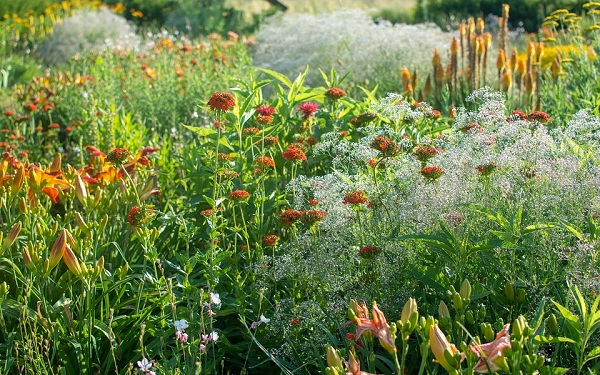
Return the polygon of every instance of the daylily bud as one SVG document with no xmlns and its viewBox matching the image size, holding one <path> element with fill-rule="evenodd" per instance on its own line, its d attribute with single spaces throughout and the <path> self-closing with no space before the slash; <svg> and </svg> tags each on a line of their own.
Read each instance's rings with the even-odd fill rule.
<svg viewBox="0 0 600 375">
<path fill-rule="evenodd" d="M 0 298 L 4 298 L 7 294 L 9 289 L 9 287 L 5 281 L 0 284 Z"/>
<path fill-rule="evenodd" d="M 506 281 L 504 289 L 504 292 L 505 296 L 509 302 L 514 302 L 515 298 L 514 286 L 513 285 L 510 281 Z"/>
<path fill-rule="evenodd" d="M 518 303 L 523 303 L 525 300 L 526 295 L 525 294 L 525 290 L 521 288 L 518 288 L 516 291 L 516 299 Z"/>
<path fill-rule="evenodd" d="M 61 170 L 61 154 L 59 153 L 58 152 L 54 158 L 49 170 L 51 171 L 49 172 L 57 172 Z"/>
<path fill-rule="evenodd" d="M 2 242 L 2 246 L 0 250 L 0 254 L 1 254 L 9 248 L 16 240 L 20 232 L 22 227 L 22 223 L 19 221 L 11 228 L 6 237 Z"/>
<path fill-rule="evenodd" d="M 447 306 L 444 302 L 445 301 L 441 301 L 438 308 L 438 314 L 440 318 L 450 318 L 450 313 Z"/>
<path fill-rule="evenodd" d="M 456 293 L 452 296 L 453 300 L 453 304 L 454 308 L 458 311 L 461 311 L 463 308 L 462 299 L 460 295 L 461 294 Z"/>
<path fill-rule="evenodd" d="M 520 315 L 515 321 L 514 323 L 514 327 L 513 331 L 515 338 L 515 339 L 520 340 L 523 336 L 527 334 L 528 324 L 526 320 L 523 316 L 524 315 Z"/>
<path fill-rule="evenodd" d="M 467 322 L 470 324 L 475 324 L 475 319 L 472 311 L 471 310 L 467 310 L 465 313 L 465 317 Z"/>
<path fill-rule="evenodd" d="M 336 349 L 335 349 L 331 346 L 327 346 L 326 350 L 327 356 L 327 363 L 328 367 L 331 367 L 337 369 L 343 369 L 343 364 L 341 359 Z"/>
<path fill-rule="evenodd" d="M 63 259 L 65 263 L 69 269 L 72 273 L 80 278 L 84 277 L 83 276 L 83 271 L 79 262 L 76 256 L 73 252 L 70 247 L 65 244 L 63 252 Z"/>
<path fill-rule="evenodd" d="M 546 322 L 549 332 L 549 333 L 553 335 L 557 335 L 559 331 L 559 327 L 557 319 L 555 314 L 551 314 L 547 319 Z"/>
<path fill-rule="evenodd" d="M 86 224 L 83 218 L 79 212 L 75 212 L 75 215 L 78 226 L 85 234 L 89 234 L 90 232 L 89 226 Z"/>
<path fill-rule="evenodd" d="M 47 272 L 51 271 L 59 262 L 62 256 L 63 256 L 64 250 L 67 246 L 67 233 L 66 229 L 62 229 L 52 248 L 50 255 L 48 259 L 48 267 Z"/>
<path fill-rule="evenodd" d="M 480 320 L 484 320 L 486 316 L 486 310 L 485 306 L 481 305 L 478 311 L 478 319 Z"/>
<path fill-rule="evenodd" d="M 449 372 L 453 373 L 457 370 L 459 363 L 454 356 L 459 351 L 454 345 L 449 343 L 446 337 L 436 324 L 430 327 L 429 336 L 430 346 L 437 362 Z"/>
<path fill-rule="evenodd" d="M 26 246 L 22 248 L 22 258 L 27 268 L 31 271 L 33 271 L 34 267 L 33 261 L 32 261 L 30 253 L 29 255 L 28 247 Z"/>
<path fill-rule="evenodd" d="M 81 203 L 85 208 L 87 204 L 88 192 L 87 194 L 87 189 L 80 175 L 77 175 L 75 179 L 75 194 L 80 203 Z"/>
<path fill-rule="evenodd" d="M 19 211 L 24 214 L 27 214 L 28 212 L 28 208 L 27 203 L 24 197 L 21 197 L 19 200 L 18 207 L 19 205 Z"/>
<path fill-rule="evenodd" d="M 401 315 L 400 321 L 402 322 L 402 329 L 406 334 L 410 334 L 415 328 L 419 317 L 418 312 L 417 304 L 415 299 L 411 297 L 406 303 L 403 308 Z"/>
<path fill-rule="evenodd" d="M 104 268 L 104 256 L 101 256 L 99 260 L 96 263 L 96 265 L 94 269 L 94 278 L 96 278 L 100 276 Z"/>
<path fill-rule="evenodd" d="M 325 370 L 325 374 L 328 375 L 341 375 L 337 370 L 337 369 L 331 367 L 327 367 Z"/>
<path fill-rule="evenodd" d="M 100 220 L 98 228 L 99 232 L 102 232 L 106 226 L 108 222 L 108 215 L 106 215 Z"/>
<path fill-rule="evenodd" d="M 470 299 L 472 288 L 470 283 L 466 278 L 462 283 L 460 288 L 460 292 L 459 293 L 461 298 L 466 299 Z"/>
<path fill-rule="evenodd" d="M 25 172 L 24 167 L 22 164 L 17 171 L 11 185 L 11 193 L 14 195 L 20 191 L 23 185 L 23 184 L 25 177 Z"/>
</svg>

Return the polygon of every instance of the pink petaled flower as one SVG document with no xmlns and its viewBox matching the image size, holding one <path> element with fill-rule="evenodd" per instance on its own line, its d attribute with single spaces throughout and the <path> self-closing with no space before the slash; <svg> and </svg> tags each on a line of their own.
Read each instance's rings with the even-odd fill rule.
<svg viewBox="0 0 600 375">
<path fill-rule="evenodd" d="M 329 88 L 325 93 L 325 96 L 330 99 L 333 100 L 338 100 L 347 95 L 345 91 L 342 89 L 334 87 L 331 87 L 333 88 Z"/>
<path fill-rule="evenodd" d="M 203 334 L 201 335 L 201 339 L 202 343 L 206 344 L 212 341 L 213 342 L 217 342 L 219 337 L 218 333 L 215 330 L 207 335 Z"/>
<path fill-rule="evenodd" d="M 176 331 L 175 335 L 178 341 L 182 343 L 187 343 L 188 339 L 188 334 L 181 331 Z"/>
<path fill-rule="evenodd" d="M 223 92 L 214 92 L 211 96 L 207 104 L 212 111 L 228 111 L 236 105 L 235 99 L 232 94 Z"/>
<path fill-rule="evenodd" d="M 291 209 L 286 209 L 280 213 L 280 219 L 285 226 L 291 226 L 296 222 L 301 219 L 304 214 L 302 211 L 295 210 Z"/>
<path fill-rule="evenodd" d="M 311 209 L 305 211 L 302 217 L 302 220 L 306 225 L 311 226 L 323 220 L 326 216 L 326 212 L 321 210 L 315 209 Z"/>
<path fill-rule="evenodd" d="M 368 246 L 363 246 L 359 251 L 359 255 L 361 258 L 368 259 L 373 259 L 378 255 L 381 253 L 381 249 L 379 247 L 371 245 L 366 245 Z"/>
<path fill-rule="evenodd" d="M 204 354 L 208 353 L 207 352 L 205 344 L 200 344 L 199 346 L 199 350 Z"/>
<path fill-rule="evenodd" d="M 494 341 L 486 344 L 479 345 L 473 344 L 469 346 L 472 352 L 476 354 L 479 358 L 479 360 L 473 369 L 476 373 L 488 373 L 488 371 L 495 372 L 501 370 L 508 371 L 508 365 L 504 353 L 507 349 L 511 347 L 510 339 L 508 331 L 511 324 L 506 324 L 502 330 L 497 335 Z"/>
<path fill-rule="evenodd" d="M 355 191 L 345 193 L 344 197 L 343 198 L 343 203 L 346 204 L 357 205 L 366 203 L 368 199 L 366 193 L 361 190 L 357 190 Z"/>
<path fill-rule="evenodd" d="M 353 319 L 356 326 L 356 335 L 357 339 L 361 336 L 363 332 L 368 331 L 372 332 L 378 339 L 383 348 L 387 350 L 390 353 L 394 353 L 397 351 L 394 340 L 391 335 L 390 329 L 385 316 L 382 311 L 378 309 L 376 302 L 373 302 L 372 313 L 374 318 L 370 320 L 366 304 L 360 305 L 353 299 L 351 308 L 354 313 Z"/>
<path fill-rule="evenodd" d="M 101 151 L 97 148 L 93 146 L 90 145 L 85 147 L 86 149 L 90 154 L 90 156 L 95 157 L 106 157 L 106 154 Z"/>
<path fill-rule="evenodd" d="M 298 107 L 298 111 L 302 113 L 301 114 L 304 121 L 314 116 L 314 114 L 319 108 L 320 107 L 316 104 L 311 102 L 303 102 L 305 103 L 301 103 Z"/>
<path fill-rule="evenodd" d="M 260 115 L 265 116 L 271 116 L 277 113 L 276 109 L 265 104 L 263 104 L 256 108 L 256 112 Z"/>
<path fill-rule="evenodd" d="M 445 173 L 443 168 L 438 166 L 426 166 L 428 167 L 421 168 L 419 172 L 419 174 L 423 176 L 427 182 L 432 182 L 438 179 Z"/>
<path fill-rule="evenodd" d="M 292 144 L 288 146 L 287 146 L 286 150 L 282 153 L 282 157 L 290 161 L 304 161 L 307 159 L 306 155 L 302 149 L 298 146 L 296 144 Z"/>
<path fill-rule="evenodd" d="M 244 190 L 233 190 L 228 196 L 229 199 L 236 201 L 241 201 L 247 199 L 249 196 L 250 198 L 250 193 Z"/>
</svg>

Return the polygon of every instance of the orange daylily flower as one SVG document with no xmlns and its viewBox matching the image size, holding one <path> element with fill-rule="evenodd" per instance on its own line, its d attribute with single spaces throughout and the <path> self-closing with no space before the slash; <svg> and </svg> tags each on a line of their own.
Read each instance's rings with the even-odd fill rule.
<svg viewBox="0 0 600 375">
<path fill-rule="evenodd" d="M 478 355 L 479 360 L 473 369 L 476 372 L 485 374 L 489 371 L 494 372 L 501 370 L 508 371 L 508 365 L 504 356 L 504 352 L 506 349 L 511 347 L 510 338 L 508 331 L 511 324 L 506 324 L 502 330 L 497 335 L 494 341 L 482 345 L 472 344 L 469 347 L 474 353 Z"/>
<path fill-rule="evenodd" d="M 59 192 L 59 188 L 65 188 L 67 189 L 72 188 L 71 184 L 67 181 L 61 178 L 62 174 L 62 171 L 46 172 L 35 165 L 31 164 L 28 171 L 29 183 L 30 189 L 28 193 L 28 199 L 33 200 L 35 192 L 39 192 L 40 191 L 47 195 L 55 205 L 59 202 L 58 196 Z"/>
<path fill-rule="evenodd" d="M 365 304 L 361 308 L 354 300 L 355 315 L 353 319 L 356 325 L 356 335 L 358 339 L 363 332 L 368 331 L 373 332 L 378 339 L 381 345 L 390 353 L 395 353 L 397 350 L 388 325 L 385 316 L 382 311 L 378 309 L 376 302 L 373 302 L 373 306 L 372 311 L 373 315 L 373 319 L 369 319 L 367 310 Z"/>
</svg>

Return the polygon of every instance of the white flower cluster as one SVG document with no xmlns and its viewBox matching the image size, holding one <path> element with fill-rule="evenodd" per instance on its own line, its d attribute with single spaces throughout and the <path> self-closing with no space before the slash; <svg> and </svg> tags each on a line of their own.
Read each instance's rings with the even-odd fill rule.
<svg viewBox="0 0 600 375">
<path fill-rule="evenodd" d="M 126 20 L 126 19 L 103 7 L 97 10 L 79 10 L 71 17 L 65 19 L 55 25 L 52 33 L 37 46 L 36 53 L 46 64 L 54 65 L 64 63 L 71 57 L 88 52 L 99 52 L 108 48 L 130 49 L 137 50 L 140 45 L 140 39 L 136 34 L 134 28 Z"/>
<path fill-rule="evenodd" d="M 430 65 L 433 48 L 446 49 L 451 39 L 451 35 L 441 31 L 437 26 L 424 24 L 412 25 L 400 24 L 394 25 L 384 21 L 375 23 L 368 14 L 360 10 L 339 10 L 331 13 L 321 14 L 280 14 L 266 20 L 256 35 L 257 44 L 251 54 L 255 66 L 271 69 L 293 77 L 304 71 L 307 65 L 311 68 L 306 81 L 307 85 L 313 86 L 322 84 L 322 79 L 318 69 L 328 72 L 333 67 L 341 74 L 351 72 L 349 80 L 357 84 L 373 86 L 379 82 L 381 91 L 394 91 L 401 80 L 400 68 L 405 66 L 410 69 Z M 382 77 L 393 87 L 382 87 Z"/>
</svg>

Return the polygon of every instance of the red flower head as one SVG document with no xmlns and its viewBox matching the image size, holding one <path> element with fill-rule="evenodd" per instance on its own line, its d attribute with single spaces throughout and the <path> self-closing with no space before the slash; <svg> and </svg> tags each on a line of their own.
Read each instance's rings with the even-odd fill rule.
<svg viewBox="0 0 600 375">
<path fill-rule="evenodd" d="M 269 124 L 273 122 L 273 118 L 272 116 L 264 115 L 259 114 L 255 119 L 256 123 L 261 125 L 265 125 Z"/>
<path fill-rule="evenodd" d="M 346 204 L 357 205 L 366 203 L 368 199 L 367 196 L 365 192 L 361 190 L 355 190 L 357 191 L 348 192 L 344 195 L 343 199 L 343 203 Z"/>
<path fill-rule="evenodd" d="M 302 218 L 303 221 L 306 225 L 311 226 L 323 220 L 326 216 L 326 212 L 316 209 L 312 209 L 310 210 L 306 210 L 303 215 Z"/>
<path fill-rule="evenodd" d="M 271 116 L 277 113 L 276 109 L 269 106 L 270 105 L 263 104 L 256 108 L 256 112 L 260 115 L 265 116 Z"/>
<path fill-rule="evenodd" d="M 143 205 L 142 207 L 136 206 L 132 207 L 130 211 L 127 216 L 127 220 L 130 225 L 134 227 L 139 227 L 147 223 L 151 219 L 154 213 L 152 212 L 153 206 L 147 205 Z"/>
<path fill-rule="evenodd" d="M 300 325 L 301 323 L 301 322 L 300 318 L 296 317 L 295 317 L 291 319 L 290 320 L 290 324 L 293 325 Z"/>
<path fill-rule="evenodd" d="M 551 120 L 548 114 L 544 112 L 540 111 L 532 111 L 528 116 L 529 120 L 535 120 L 542 123 L 547 123 L 551 121 Z"/>
<path fill-rule="evenodd" d="M 247 191 L 243 190 L 233 190 L 228 196 L 229 199 L 236 201 L 241 201 L 247 199 L 250 195 Z"/>
<path fill-rule="evenodd" d="M 107 161 L 114 164 L 121 165 L 126 162 L 129 157 L 131 154 L 127 149 L 123 148 L 114 148 L 114 149 L 110 151 L 106 157 L 106 161 Z"/>
<path fill-rule="evenodd" d="M 414 156 L 420 161 L 423 163 L 425 163 L 430 159 L 434 157 L 443 151 L 442 149 L 434 147 L 430 145 L 419 145 L 414 151 L 412 154 Z"/>
<path fill-rule="evenodd" d="M 280 219 L 285 226 L 291 226 L 299 220 L 301 219 L 304 214 L 302 211 L 295 210 L 291 209 L 286 209 L 280 213 Z"/>
<path fill-rule="evenodd" d="M 277 235 L 265 235 L 263 239 L 264 244 L 267 246 L 274 246 L 278 244 L 279 238 Z"/>
<path fill-rule="evenodd" d="M 261 130 L 255 127 L 249 127 L 244 129 L 243 130 L 243 134 L 251 136 L 257 135 L 260 131 Z"/>
<path fill-rule="evenodd" d="M 264 142 L 265 147 L 269 147 L 280 144 L 277 138 L 272 136 L 265 136 L 262 140 L 257 143 Z"/>
<path fill-rule="evenodd" d="M 232 94 L 224 92 L 214 92 L 211 96 L 207 104 L 212 111 L 228 111 L 236 105 L 235 99 Z"/>
<path fill-rule="evenodd" d="M 6 116 L 12 116 L 14 115 L 14 111 L 13 111 L 9 109 L 8 109 L 6 110 L 5 110 L 3 114 Z"/>
<path fill-rule="evenodd" d="M 368 259 L 373 259 L 378 256 L 381 252 L 381 250 L 379 247 L 371 245 L 366 245 L 368 246 L 363 246 L 359 251 L 359 255 L 361 258 Z"/>
<path fill-rule="evenodd" d="M 218 153 L 217 158 L 220 162 L 225 163 L 232 161 L 233 159 L 229 154 L 225 153 Z"/>
<path fill-rule="evenodd" d="M 330 88 L 325 92 L 325 96 L 330 99 L 333 100 L 337 100 L 342 98 L 346 96 L 346 92 L 342 89 L 334 87 L 331 88 Z"/>
<path fill-rule="evenodd" d="M 320 107 L 316 104 L 311 102 L 304 102 L 298 106 L 298 110 L 301 114 L 304 121 L 314 116 L 314 114 L 319 108 Z"/>
<path fill-rule="evenodd" d="M 275 162 L 271 157 L 265 156 L 260 156 L 255 159 L 254 163 L 261 171 L 264 170 L 268 170 L 275 167 Z"/>
<path fill-rule="evenodd" d="M 428 167 L 421 168 L 419 172 L 419 174 L 423 176 L 427 182 L 432 182 L 436 180 L 442 176 L 445 173 L 443 168 L 438 166 L 426 166 Z"/>
<path fill-rule="evenodd" d="M 511 116 L 517 117 L 521 120 L 527 120 L 527 114 L 521 111 L 516 110 L 511 113 Z"/>
<path fill-rule="evenodd" d="M 372 112 L 363 112 L 349 121 L 354 125 L 354 126 L 359 127 L 364 125 L 375 120 L 378 116 L 378 115 Z"/>
<path fill-rule="evenodd" d="M 372 148 L 380 152 L 383 156 L 388 157 L 393 157 L 398 155 L 401 150 L 397 143 L 389 138 L 388 137 L 378 136 L 371 142 L 371 148 Z"/>
<path fill-rule="evenodd" d="M 491 163 L 482 164 L 477 166 L 476 168 L 479 173 L 484 177 L 488 177 L 490 175 L 495 171 L 501 169 L 493 162 L 489 162 Z"/>
<path fill-rule="evenodd" d="M 283 153 L 282 155 L 286 160 L 295 161 L 305 161 L 307 158 L 304 152 L 298 145 L 294 144 L 290 144 Z"/>
</svg>

